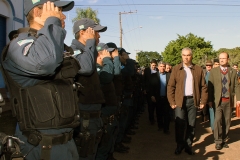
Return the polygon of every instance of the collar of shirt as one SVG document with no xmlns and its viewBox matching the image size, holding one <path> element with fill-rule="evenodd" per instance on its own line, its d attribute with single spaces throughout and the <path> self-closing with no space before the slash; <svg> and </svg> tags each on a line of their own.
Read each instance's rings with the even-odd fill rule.
<svg viewBox="0 0 240 160">
<path fill-rule="evenodd" d="M 227 68 L 228 67 L 224 67 L 220 66 L 220 69 L 224 71 L 225 70 L 226 72 Z"/>
<path fill-rule="evenodd" d="M 152 70 L 151 68 L 151 74 L 158 72 L 156 70 Z"/>
<path fill-rule="evenodd" d="M 193 65 L 192 64 L 188 66 L 187 66 L 183 64 L 183 68 L 188 68 L 192 69 L 193 67 Z"/>
<path fill-rule="evenodd" d="M 158 73 L 161 75 L 165 75 L 167 73 L 165 72 L 161 73 L 161 72 Z"/>
</svg>

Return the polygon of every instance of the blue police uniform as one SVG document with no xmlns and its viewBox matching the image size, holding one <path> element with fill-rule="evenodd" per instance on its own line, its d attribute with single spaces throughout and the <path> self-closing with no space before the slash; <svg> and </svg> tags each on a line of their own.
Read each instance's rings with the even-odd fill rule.
<svg viewBox="0 0 240 160">
<path fill-rule="evenodd" d="M 113 90 L 109 91 L 113 93 L 106 93 L 105 97 L 109 94 L 112 94 L 109 96 L 115 96 L 111 98 L 113 99 L 115 98 L 115 106 L 112 102 L 112 104 L 108 103 L 108 102 L 107 98 L 105 98 L 106 102 L 106 104 L 102 106 L 101 112 L 102 114 L 103 119 L 107 117 L 107 118 L 112 119 L 109 117 L 114 116 L 113 120 L 112 120 L 105 122 L 106 128 L 105 127 L 106 132 L 103 136 L 97 152 L 96 159 L 99 160 L 107 159 L 110 152 L 112 152 L 114 146 L 115 140 L 114 134 L 117 130 L 118 126 L 117 116 L 116 118 L 115 115 L 118 109 L 117 102 L 117 97 L 115 94 L 115 90 Z M 112 88 L 114 89 L 113 81 L 114 75 L 119 75 L 121 70 L 121 64 L 119 58 L 119 56 L 115 56 L 112 62 L 111 57 L 105 57 L 103 60 L 103 66 L 97 64 L 97 70 L 100 78 L 100 82 L 102 86 L 112 83 Z"/>
<path fill-rule="evenodd" d="M 73 38 L 71 46 L 74 51 L 74 57 L 78 60 L 81 65 L 81 69 L 79 71 L 78 76 L 86 77 L 88 78 L 96 72 L 96 60 L 98 53 L 96 50 L 96 40 L 94 39 L 90 39 L 86 41 L 86 45 L 85 46 L 77 40 Z M 99 114 L 99 117 L 90 117 L 88 121 L 88 125 L 87 129 L 91 135 L 95 137 L 97 136 L 97 132 L 98 132 L 102 129 L 103 125 L 102 121 Z M 91 112 L 101 111 L 101 103 L 91 103 L 91 101 L 87 100 L 85 102 L 81 102 L 81 99 L 79 104 L 80 112 L 83 111 L 91 114 Z M 97 142 L 93 142 L 95 143 L 93 151 L 91 154 L 88 154 L 84 156 L 80 155 L 79 156 L 81 160 L 88 159 L 93 160 L 91 159 L 95 159 L 98 144 L 100 140 Z M 80 132 L 84 132 L 83 120 L 85 120 L 81 116 L 80 121 L 81 125 L 79 129 Z M 84 88 L 82 88 L 83 89 L 88 89 L 88 86 L 83 85 Z M 83 144 L 82 147 L 87 147 L 85 146 L 89 144 Z M 90 85 L 91 82 L 85 82 Z M 99 81 L 96 78 L 95 81 Z M 80 94 L 80 96 L 85 96 Z M 80 91 L 81 91 L 81 87 L 80 86 Z M 99 84 L 100 86 L 100 81 Z"/>
<path fill-rule="evenodd" d="M 129 115 L 129 107 L 133 105 L 133 101 L 132 98 L 124 98 L 121 105 L 126 107 L 125 112 L 120 114 L 119 125 L 119 132 L 116 141 L 116 143 L 120 143 L 122 140 L 124 136 L 127 125 L 127 123 Z M 131 59 L 127 59 L 127 61 L 126 65 L 122 65 L 121 71 L 123 78 L 123 79 L 126 83 L 126 77 L 133 76 L 134 74 L 134 63 Z M 124 97 L 130 97 L 133 91 L 125 89 L 129 86 L 127 86 L 125 84 L 123 92 Z"/>
<path fill-rule="evenodd" d="M 11 42 L 5 60 L 3 61 L 3 65 L 4 69 L 8 72 L 12 79 L 23 87 L 27 87 L 36 85 L 38 83 L 42 82 L 44 78 L 55 74 L 56 68 L 60 66 L 61 62 L 63 61 L 64 43 L 64 39 L 66 35 L 66 31 L 62 27 L 60 19 L 53 17 L 49 17 L 45 22 L 44 27 L 37 31 L 37 38 L 32 36 L 28 33 L 22 33 L 15 39 Z M 51 151 L 51 160 L 67 160 L 78 160 L 78 154 L 73 139 L 64 144 L 52 146 Z M 25 144 L 20 144 L 21 151 L 25 156 L 27 153 L 26 159 L 29 160 L 40 159 L 41 151 L 41 146 L 39 145 L 35 147 L 28 143 L 27 139 L 17 125 L 15 135 L 25 142 Z M 61 129 L 51 129 L 37 130 L 42 133 L 50 135 L 55 134 L 61 134 L 72 131 L 72 128 L 63 128 Z"/>
</svg>

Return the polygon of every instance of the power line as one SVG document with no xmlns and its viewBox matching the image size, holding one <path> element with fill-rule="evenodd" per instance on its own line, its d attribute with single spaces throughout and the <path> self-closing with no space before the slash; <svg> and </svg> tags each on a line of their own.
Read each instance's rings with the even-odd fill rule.
<svg viewBox="0 0 240 160">
<path fill-rule="evenodd" d="M 120 4 L 120 6 L 127 6 L 131 5 L 132 7 L 132 5 L 145 6 L 219 6 L 234 7 L 239 7 L 240 5 L 240 4 L 186 4 L 188 3 L 184 4 L 164 4 L 156 3 L 154 4 Z M 75 6 L 100 6 L 98 7 L 103 6 L 119 6 L 119 4 L 112 4 L 96 5 L 79 5 L 75 4 Z"/>
</svg>

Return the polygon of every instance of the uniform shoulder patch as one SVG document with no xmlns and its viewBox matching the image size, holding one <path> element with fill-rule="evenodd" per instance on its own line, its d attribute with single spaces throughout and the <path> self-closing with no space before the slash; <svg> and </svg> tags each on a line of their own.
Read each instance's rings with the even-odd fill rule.
<svg viewBox="0 0 240 160">
<path fill-rule="evenodd" d="M 75 56 L 81 54 L 81 51 L 79 50 L 75 50 L 73 56 Z"/>
<path fill-rule="evenodd" d="M 35 40 L 31 39 L 23 39 L 25 40 L 21 40 L 17 42 L 19 46 L 23 46 L 22 45 L 27 43 L 31 43 Z"/>
<path fill-rule="evenodd" d="M 27 56 L 28 52 L 30 48 L 33 43 L 32 43 L 28 44 L 28 45 L 24 47 L 23 55 L 26 56 Z"/>
</svg>

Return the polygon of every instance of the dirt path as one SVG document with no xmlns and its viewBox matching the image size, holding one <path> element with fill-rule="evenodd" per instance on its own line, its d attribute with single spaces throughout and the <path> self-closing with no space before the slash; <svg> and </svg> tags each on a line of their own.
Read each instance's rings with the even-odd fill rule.
<svg viewBox="0 0 240 160">
<path fill-rule="evenodd" d="M 201 123 L 200 117 L 198 115 L 197 121 L 196 134 L 193 146 L 193 150 L 197 153 L 193 156 L 190 156 L 183 151 L 180 155 L 175 155 L 174 152 L 176 146 L 174 134 L 174 122 L 171 122 L 170 127 L 170 135 L 166 135 L 161 131 L 157 131 L 157 124 L 153 125 L 150 125 L 148 119 L 147 115 L 147 111 L 140 116 L 139 123 L 139 128 L 136 132 L 136 135 L 132 136 L 132 142 L 129 144 L 130 148 L 129 153 L 126 154 L 114 153 L 114 157 L 118 160 L 169 160 L 173 159 L 180 160 L 240 160 L 240 119 L 236 118 L 236 117 L 232 119 L 232 125 L 229 137 L 230 137 L 228 142 L 230 148 L 225 148 L 219 151 L 215 149 L 215 145 L 213 140 L 213 136 L 209 126 L 209 122 Z"/>
<path fill-rule="evenodd" d="M 170 135 L 165 135 L 162 131 L 158 131 L 157 124 L 150 126 L 147 115 L 147 110 L 141 116 L 139 120 L 139 128 L 136 132 L 136 135 L 132 136 L 132 142 L 129 144 L 130 148 L 129 153 L 125 154 L 114 153 L 114 157 L 118 160 L 170 160 L 174 159 L 179 160 L 240 160 L 240 119 L 236 118 L 236 117 L 232 119 L 232 125 L 229 137 L 229 144 L 230 148 L 227 149 L 225 148 L 219 151 L 215 150 L 215 145 L 213 142 L 213 136 L 210 130 L 208 122 L 200 124 L 200 117 L 197 118 L 197 122 L 196 135 L 194 143 L 193 148 L 196 153 L 194 156 L 190 156 L 183 151 L 180 155 L 176 156 L 174 153 L 175 147 L 176 147 L 174 135 L 174 124 L 175 123 L 171 122 L 170 127 Z M 11 115 L 11 111 L 5 111 L 0 119 L 0 131 L 11 135 L 14 133 L 16 120 Z"/>
</svg>

